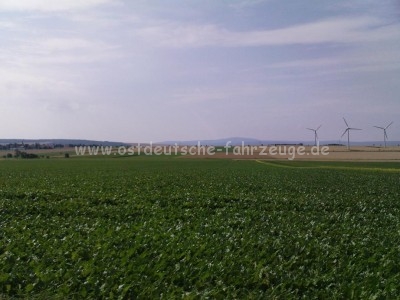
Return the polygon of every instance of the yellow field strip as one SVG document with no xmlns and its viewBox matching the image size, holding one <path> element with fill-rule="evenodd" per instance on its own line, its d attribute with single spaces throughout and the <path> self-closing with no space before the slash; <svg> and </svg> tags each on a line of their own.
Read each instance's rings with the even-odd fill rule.
<svg viewBox="0 0 400 300">
<path fill-rule="evenodd" d="M 281 168 L 300 169 L 325 169 L 346 170 L 368 171 L 390 172 L 394 172 L 395 173 L 400 172 L 400 169 L 390 168 L 379 168 L 361 167 L 357 167 L 335 166 L 328 166 L 324 165 L 318 166 L 293 166 L 268 162 L 269 161 L 256 160 L 257 163 L 264 164 L 269 166 Z"/>
</svg>

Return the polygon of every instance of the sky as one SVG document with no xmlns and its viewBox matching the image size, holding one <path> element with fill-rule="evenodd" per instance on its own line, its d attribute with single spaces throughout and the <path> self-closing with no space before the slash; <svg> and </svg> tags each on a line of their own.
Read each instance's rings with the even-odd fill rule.
<svg viewBox="0 0 400 300">
<path fill-rule="evenodd" d="M 385 126 L 394 121 L 388 132 L 389 140 L 400 140 L 400 2 L 396 0 L 306 0 L 168 0 L 0 0 L 0 138 L 62 138 L 138 142 L 248 137 L 266 140 L 313 140 L 313 133 L 304 128 L 315 128 L 322 124 L 319 134 L 321 140 L 340 140 L 346 126 L 342 118 L 346 118 L 350 126 L 364 129 L 351 134 L 354 141 L 381 140 L 384 134 L 373 125 Z"/>
</svg>

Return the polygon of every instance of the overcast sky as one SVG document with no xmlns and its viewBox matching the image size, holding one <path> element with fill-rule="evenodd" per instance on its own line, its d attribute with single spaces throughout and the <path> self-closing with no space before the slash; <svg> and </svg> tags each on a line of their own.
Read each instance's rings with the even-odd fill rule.
<svg viewBox="0 0 400 300">
<path fill-rule="evenodd" d="M 384 126 L 394 121 L 388 133 L 390 140 L 400 140 L 400 2 L 396 0 L 306 1 L 286 0 L 58 0 L 0 0 L 0 138 L 73 138 L 138 142 L 170 140 L 207 139 L 242 136 L 264 139 L 313 140 L 313 133 L 304 129 L 321 125 L 320 136 L 322 140 L 338 140 L 346 127 L 341 117 L 346 117 L 350 125 L 364 130 L 352 133 L 354 141 L 382 139 L 382 133 L 372 125 Z"/>
</svg>

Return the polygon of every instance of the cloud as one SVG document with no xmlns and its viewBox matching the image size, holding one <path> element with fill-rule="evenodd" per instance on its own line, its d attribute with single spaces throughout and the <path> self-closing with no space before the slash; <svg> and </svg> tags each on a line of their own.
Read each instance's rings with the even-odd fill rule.
<svg viewBox="0 0 400 300">
<path fill-rule="evenodd" d="M 222 84 L 217 87 L 201 87 L 180 89 L 174 92 L 171 96 L 172 100 L 171 103 L 180 105 L 181 104 L 188 104 L 201 103 L 205 102 L 210 103 L 215 101 L 230 102 L 240 99 L 240 100 L 245 99 L 248 101 L 256 98 L 261 95 L 267 95 L 272 92 L 277 93 L 282 92 L 285 88 L 264 84 L 248 83 L 244 83 L 240 84 Z"/>
<path fill-rule="evenodd" d="M 116 2 L 115 0 L 0 0 L 0 11 L 40 11 L 45 12 L 66 11 L 77 10 L 89 8 L 100 5 L 109 3 Z"/>
<path fill-rule="evenodd" d="M 229 3 L 229 6 L 235 9 L 241 9 L 249 7 L 258 5 L 264 3 L 272 1 L 270 0 L 241 0 L 237 1 L 233 1 L 232 3 Z"/>
<path fill-rule="evenodd" d="M 303 72 L 308 69 L 312 71 L 315 75 L 319 76 L 322 73 L 315 73 L 316 68 L 322 70 L 326 73 L 371 71 L 380 71 L 400 69 L 400 53 L 387 47 L 378 45 L 352 51 L 348 51 L 343 55 L 326 58 L 319 58 L 295 60 L 285 62 L 275 63 L 251 69 L 242 70 L 242 72 L 250 72 L 256 70 L 261 70 L 274 68 L 277 69 L 301 69 Z M 381 55 L 376 55 L 376 53 L 381 53 Z"/>
<path fill-rule="evenodd" d="M 134 33 L 138 36 L 147 41 L 154 43 L 160 47 L 174 47 L 178 48 L 187 47 L 204 47 L 208 46 L 235 47 L 274 46 L 302 44 L 343 43 L 366 42 L 386 40 L 399 39 L 400 26 L 396 24 L 389 26 L 383 26 L 382 22 L 374 18 L 366 17 L 359 17 L 357 18 L 344 18 L 330 19 L 278 29 L 270 30 L 248 31 L 232 31 L 213 25 L 190 25 L 168 22 L 161 22 L 163 23 L 137 29 Z"/>
<path fill-rule="evenodd" d="M 118 51 L 119 47 L 99 41 L 94 41 L 82 38 L 50 38 L 43 39 L 26 39 L 28 40 L 15 39 L 11 41 L 12 45 L 7 52 L 0 50 L 0 60 L 7 64 L 24 65 L 63 64 L 78 64 L 100 62 L 106 62 L 121 55 Z"/>
<path fill-rule="evenodd" d="M 88 40 L 76 38 L 49 38 L 51 39 L 46 39 L 39 42 L 38 45 L 39 47 L 51 52 L 56 51 L 64 51 L 80 49 L 85 49 L 93 47 L 93 43 L 89 42 Z"/>
<path fill-rule="evenodd" d="M 5 29 L 13 29 L 17 26 L 16 25 L 14 22 L 6 21 L 0 21 L 0 28 Z"/>
<path fill-rule="evenodd" d="M 92 51 L 100 47 L 92 41 L 80 38 L 49 38 L 41 39 L 29 39 L 24 41 L 20 40 L 15 40 L 15 42 L 20 44 L 15 48 L 18 48 L 20 54 L 27 54 L 37 56 L 46 56 L 63 53 L 82 51 Z"/>
<path fill-rule="evenodd" d="M 17 102 L 20 100 L 27 100 L 32 101 L 33 96 L 50 94 L 65 93 L 72 91 L 77 87 L 64 80 L 57 78 L 52 78 L 39 73 L 34 70 L 24 69 L 7 68 L 3 67 L 0 71 L 0 98 L 6 101 Z M 8 105 L 8 102 L 3 104 Z"/>
</svg>

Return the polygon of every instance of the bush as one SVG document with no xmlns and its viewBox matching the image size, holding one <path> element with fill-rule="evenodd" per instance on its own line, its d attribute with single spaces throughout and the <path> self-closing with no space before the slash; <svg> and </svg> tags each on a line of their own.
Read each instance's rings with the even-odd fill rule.
<svg viewBox="0 0 400 300">
<path fill-rule="evenodd" d="M 28 159 L 32 159 L 39 158 L 39 156 L 33 153 L 29 153 L 17 150 L 16 149 L 14 157 L 15 156 L 17 158 Z"/>
<path fill-rule="evenodd" d="M 65 153 L 64 156 L 65 158 L 69 158 L 69 156 L 70 158 L 69 153 Z"/>
</svg>

